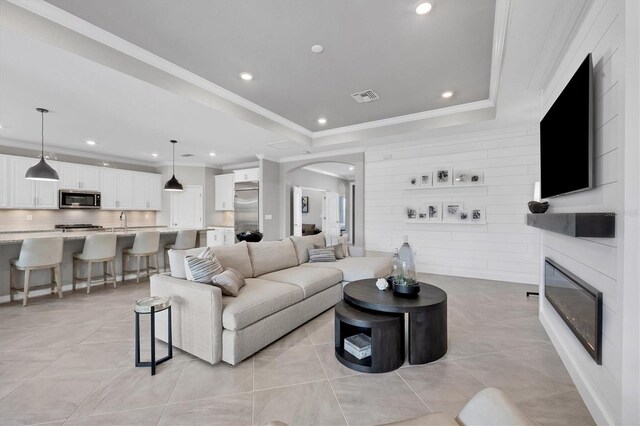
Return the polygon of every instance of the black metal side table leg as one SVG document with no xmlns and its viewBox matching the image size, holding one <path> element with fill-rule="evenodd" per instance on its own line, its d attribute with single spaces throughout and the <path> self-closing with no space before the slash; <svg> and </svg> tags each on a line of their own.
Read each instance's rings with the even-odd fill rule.
<svg viewBox="0 0 640 426">
<path fill-rule="evenodd" d="M 135 321 L 135 336 L 136 340 L 135 345 L 135 363 L 136 367 L 151 367 L 151 375 L 156 375 L 157 366 L 173 357 L 172 336 L 172 329 L 171 306 L 169 305 L 168 307 L 164 306 L 160 309 L 156 310 L 155 306 L 150 306 L 148 311 L 143 311 L 141 312 L 135 311 L 136 316 Z M 167 309 L 168 325 L 167 334 L 168 345 L 167 356 L 157 360 L 156 353 L 156 349 L 155 314 Z M 140 314 L 150 314 L 150 361 L 141 361 L 140 336 Z"/>
<path fill-rule="evenodd" d="M 140 314 L 137 312 L 135 312 L 135 365 L 137 366 L 141 366 L 140 357 L 140 327 L 139 323 L 140 319 Z"/>
<path fill-rule="evenodd" d="M 150 340 L 151 362 L 151 376 L 155 375 L 156 371 L 156 366 L 155 341 L 155 308 L 151 306 L 150 327 Z"/>
</svg>

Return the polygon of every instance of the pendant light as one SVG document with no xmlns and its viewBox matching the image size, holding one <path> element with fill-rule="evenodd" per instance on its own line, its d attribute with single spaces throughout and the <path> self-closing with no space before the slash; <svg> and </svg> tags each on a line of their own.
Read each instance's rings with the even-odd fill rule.
<svg viewBox="0 0 640 426">
<path fill-rule="evenodd" d="M 29 168 L 26 173 L 25 178 L 30 180 L 51 181 L 59 181 L 59 177 L 57 172 L 52 167 L 46 163 L 44 155 L 44 114 L 50 112 L 46 109 L 42 108 L 36 108 L 37 111 L 41 113 L 41 157 L 39 162 L 35 165 Z"/>
<path fill-rule="evenodd" d="M 175 140 L 171 140 L 173 147 L 173 166 L 172 175 L 171 179 L 167 181 L 164 187 L 164 191 L 183 191 L 183 187 L 175 177 L 175 144 L 178 142 Z"/>
</svg>

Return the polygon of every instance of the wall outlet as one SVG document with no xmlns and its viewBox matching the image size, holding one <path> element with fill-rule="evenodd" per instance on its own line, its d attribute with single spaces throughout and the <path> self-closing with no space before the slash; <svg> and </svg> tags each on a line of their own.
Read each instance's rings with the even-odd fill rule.
<svg viewBox="0 0 640 426">
<path fill-rule="evenodd" d="M 270 214 L 266 214 L 265 216 L 265 220 L 272 220 L 272 215 Z"/>
<path fill-rule="evenodd" d="M 31 215 L 27 215 L 26 218 L 27 221 L 31 221 L 33 220 L 33 216 Z"/>
</svg>

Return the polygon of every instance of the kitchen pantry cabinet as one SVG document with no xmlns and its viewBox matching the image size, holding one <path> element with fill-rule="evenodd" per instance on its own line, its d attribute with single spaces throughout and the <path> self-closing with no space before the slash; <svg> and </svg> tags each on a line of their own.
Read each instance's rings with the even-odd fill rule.
<svg viewBox="0 0 640 426">
<path fill-rule="evenodd" d="M 249 169 L 235 170 L 234 172 L 235 178 L 235 182 L 260 181 L 259 168 L 253 168 Z"/>
<path fill-rule="evenodd" d="M 58 163 L 59 166 L 57 170 L 60 178 L 59 185 L 60 189 L 68 189 L 92 191 L 99 191 L 100 187 L 100 176 L 98 167 L 92 166 L 69 163 Z"/>
<path fill-rule="evenodd" d="M 220 211 L 230 211 L 234 210 L 234 182 L 235 178 L 234 174 L 215 175 L 215 198 L 214 209 Z"/>
<path fill-rule="evenodd" d="M 58 182 L 44 181 L 35 181 L 26 179 L 25 175 L 28 169 L 37 163 L 38 159 L 25 157 L 6 157 L 9 167 L 9 202 L 7 207 L 33 209 L 33 208 L 44 209 L 54 209 L 58 207 L 57 198 Z M 47 161 L 52 167 L 57 168 L 57 163 L 52 161 Z"/>
</svg>

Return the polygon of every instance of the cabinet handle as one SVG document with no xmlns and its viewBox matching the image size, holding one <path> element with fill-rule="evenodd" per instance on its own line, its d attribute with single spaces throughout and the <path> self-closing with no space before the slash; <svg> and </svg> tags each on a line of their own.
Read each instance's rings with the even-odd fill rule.
<svg viewBox="0 0 640 426">
<path fill-rule="evenodd" d="M 83 188 L 83 182 L 79 182 L 79 188 Z"/>
</svg>

